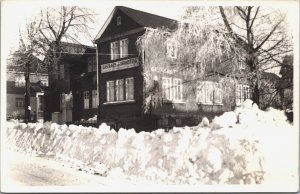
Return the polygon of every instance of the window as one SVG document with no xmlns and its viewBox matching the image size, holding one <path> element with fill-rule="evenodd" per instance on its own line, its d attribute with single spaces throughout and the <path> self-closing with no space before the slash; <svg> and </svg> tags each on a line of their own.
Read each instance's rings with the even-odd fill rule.
<svg viewBox="0 0 300 194">
<path fill-rule="evenodd" d="M 46 79 L 41 79 L 40 82 L 41 86 L 48 86 L 48 80 Z"/>
<path fill-rule="evenodd" d="M 250 87 L 247 85 L 238 84 L 236 87 L 236 105 L 239 105 L 245 101 L 245 100 L 250 98 Z"/>
<path fill-rule="evenodd" d="M 128 39 L 122 39 L 122 40 L 111 42 L 110 46 L 111 50 L 111 60 L 119 59 L 120 58 L 124 58 L 128 56 Z"/>
<path fill-rule="evenodd" d="M 39 111 L 43 111 L 44 107 L 44 98 L 41 96 L 38 97 L 39 101 L 38 111 L 39 109 Z"/>
<path fill-rule="evenodd" d="M 114 96 L 114 92 L 115 88 L 114 85 L 114 81 L 107 81 L 107 102 L 113 102 L 115 97 Z"/>
<path fill-rule="evenodd" d="M 117 26 L 121 25 L 121 16 L 118 16 L 117 19 Z"/>
<path fill-rule="evenodd" d="M 94 57 L 90 57 L 88 60 L 88 72 L 97 71 L 97 69 L 96 58 Z"/>
<path fill-rule="evenodd" d="M 97 90 L 92 90 L 92 108 L 97 108 L 99 104 L 99 99 L 97 94 Z"/>
<path fill-rule="evenodd" d="M 23 76 L 19 76 L 15 78 L 15 87 L 24 87 L 25 85 L 25 77 Z"/>
<path fill-rule="evenodd" d="M 124 99 L 124 80 L 122 79 L 118 79 L 120 80 L 116 80 L 116 101 L 123 101 Z"/>
<path fill-rule="evenodd" d="M 172 42 L 168 42 L 167 45 L 167 56 L 171 58 L 177 58 L 177 48 L 176 44 Z"/>
<path fill-rule="evenodd" d="M 89 91 L 85 91 L 83 92 L 84 100 L 84 109 L 89 109 Z"/>
<path fill-rule="evenodd" d="M 19 108 L 24 108 L 24 98 L 16 98 L 16 107 Z"/>
<path fill-rule="evenodd" d="M 222 89 L 220 83 L 218 83 L 210 81 L 204 81 L 200 83 L 199 84 L 196 91 L 196 101 L 205 104 L 213 104 L 213 103 L 217 104 L 221 104 L 222 102 L 223 95 L 222 93 Z"/>
<path fill-rule="evenodd" d="M 107 81 L 107 102 L 111 102 L 129 100 L 134 100 L 134 78 L 132 77 L 128 78 L 109 81 Z"/>
<path fill-rule="evenodd" d="M 181 101 L 182 99 L 182 80 L 180 79 L 175 79 L 163 77 L 162 79 L 163 83 L 162 82 L 163 97 L 164 99 L 172 101 Z"/>
<path fill-rule="evenodd" d="M 111 42 L 110 47 L 111 45 L 111 60 L 114 60 L 119 58 L 119 41 L 113 41 L 115 42 Z"/>
<path fill-rule="evenodd" d="M 59 73 L 60 79 L 64 79 L 64 64 L 60 64 L 59 67 Z"/>
<path fill-rule="evenodd" d="M 172 100 L 172 80 L 171 78 L 167 78 L 163 77 L 162 89 L 163 91 L 163 98 L 168 100 Z"/>
<path fill-rule="evenodd" d="M 219 83 L 215 83 L 214 86 L 215 86 L 214 89 L 214 102 L 218 104 L 221 104 L 222 102 L 223 95 L 222 92 L 221 84 Z"/>
<path fill-rule="evenodd" d="M 179 101 L 182 100 L 182 80 L 180 79 L 173 79 L 173 98 L 175 101 Z"/>
<path fill-rule="evenodd" d="M 124 39 L 120 40 L 120 58 L 124 58 L 128 56 L 128 39 Z"/>
<path fill-rule="evenodd" d="M 239 66 L 239 70 L 244 70 L 245 68 L 245 63 L 241 62 L 237 65 Z"/>
<path fill-rule="evenodd" d="M 126 100 L 134 100 L 134 78 L 132 77 L 130 78 L 126 78 L 125 80 L 126 84 L 125 88 L 126 92 L 125 91 L 126 95 L 125 93 Z"/>
</svg>

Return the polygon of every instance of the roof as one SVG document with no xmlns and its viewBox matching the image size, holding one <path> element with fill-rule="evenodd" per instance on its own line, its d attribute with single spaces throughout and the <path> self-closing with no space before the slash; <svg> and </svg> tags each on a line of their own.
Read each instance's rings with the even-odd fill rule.
<svg viewBox="0 0 300 194">
<path fill-rule="evenodd" d="M 31 58 L 32 63 L 31 61 L 29 68 L 30 70 L 30 72 L 34 73 L 47 74 L 47 69 L 42 65 L 42 61 L 36 57 L 32 55 Z M 16 64 L 18 65 L 8 65 L 7 68 L 8 71 L 25 72 L 26 70 L 26 69 L 25 65 L 20 65 Z"/>
<path fill-rule="evenodd" d="M 175 29 L 177 26 L 177 21 L 172 19 L 160 16 L 145 12 L 126 7 L 122 6 L 116 6 L 111 13 L 102 27 L 96 36 L 94 40 L 94 42 L 99 39 L 100 39 L 102 35 L 114 16 L 119 9 L 121 11 L 128 16 L 133 20 L 140 25 L 144 27 L 152 28 L 165 27 L 171 29 Z"/>
<path fill-rule="evenodd" d="M 9 81 L 16 81 L 16 78 L 20 79 L 24 79 L 25 81 L 25 72 L 9 71 L 8 71 L 6 75 L 7 75 L 6 80 Z M 36 73 L 30 73 L 30 76 L 29 77 L 30 83 L 35 83 L 41 80 L 47 79 L 48 81 L 48 74 Z"/>
<path fill-rule="evenodd" d="M 9 81 L 7 81 L 7 94 L 25 94 L 25 86 L 21 87 L 15 87 L 15 82 Z M 30 93 L 31 95 L 29 96 L 36 96 L 34 95 L 38 92 L 43 92 L 44 90 L 45 89 L 38 84 L 40 83 L 31 83 L 30 88 Z"/>
</svg>

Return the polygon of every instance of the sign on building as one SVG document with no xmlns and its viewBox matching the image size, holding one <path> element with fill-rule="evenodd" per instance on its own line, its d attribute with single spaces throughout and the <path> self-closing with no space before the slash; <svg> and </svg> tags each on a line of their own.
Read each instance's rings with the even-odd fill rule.
<svg viewBox="0 0 300 194">
<path fill-rule="evenodd" d="M 101 65 L 101 73 L 105 73 L 115 71 L 126 69 L 127 69 L 139 66 L 138 58 L 137 57 L 135 58 L 131 58 L 126 60 L 118 61 Z"/>
</svg>

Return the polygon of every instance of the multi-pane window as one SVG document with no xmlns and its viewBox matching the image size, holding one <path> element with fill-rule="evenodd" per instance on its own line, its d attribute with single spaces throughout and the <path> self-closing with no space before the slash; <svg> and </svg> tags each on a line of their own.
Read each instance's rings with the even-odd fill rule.
<svg viewBox="0 0 300 194">
<path fill-rule="evenodd" d="M 123 40 L 115 41 L 110 43 L 111 56 L 111 60 L 119 59 L 120 58 L 124 58 L 128 56 L 128 39 L 121 39 Z"/>
<path fill-rule="evenodd" d="M 24 98 L 16 98 L 16 107 L 19 108 L 24 108 Z"/>
<path fill-rule="evenodd" d="M 175 101 L 179 101 L 182 100 L 182 80 L 180 79 L 173 79 L 173 98 Z"/>
<path fill-rule="evenodd" d="M 97 108 L 99 104 L 99 99 L 97 94 L 97 90 L 92 90 L 92 108 Z"/>
<path fill-rule="evenodd" d="M 200 82 L 197 88 L 196 94 L 196 98 L 197 102 L 203 103 L 206 104 L 214 104 L 212 103 L 221 104 L 222 102 L 223 95 L 222 92 L 221 85 L 218 83 L 210 81 L 202 81 L 204 82 Z"/>
<path fill-rule="evenodd" d="M 239 105 L 245 101 L 245 100 L 250 98 L 250 87 L 247 85 L 237 84 L 236 89 L 236 105 Z"/>
<path fill-rule="evenodd" d="M 97 69 L 96 58 L 94 57 L 90 57 L 88 60 L 88 72 L 97 71 Z"/>
<path fill-rule="evenodd" d="M 111 60 L 114 60 L 119 58 L 119 41 L 113 41 L 115 42 L 111 42 L 110 46 L 111 52 Z"/>
<path fill-rule="evenodd" d="M 84 102 L 84 109 L 89 109 L 89 91 L 85 91 L 83 92 Z"/>
<path fill-rule="evenodd" d="M 162 79 L 163 83 L 162 81 L 163 98 L 167 100 L 172 100 L 172 78 L 168 78 L 164 77 Z"/>
<path fill-rule="evenodd" d="M 107 81 L 107 102 L 123 101 L 130 100 L 134 100 L 134 79 L 133 77 L 129 77 L 131 78 L 119 79 L 117 80 Z"/>
<path fill-rule="evenodd" d="M 124 99 L 124 79 L 120 79 L 116 80 L 116 101 L 123 101 Z"/>
<path fill-rule="evenodd" d="M 180 79 L 175 79 L 164 77 L 162 79 L 163 83 L 162 81 L 163 98 L 167 100 L 180 101 L 182 100 L 182 80 Z"/>
<path fill-rule="evenodd" d="M 128 39 L 124 39 L 120 40 L 120 58 L 124 58 L 128 56 Z"/>
<path fill-rule="evenodd" d="M 177 48 L 176 44 L 172 42 L 168 42 L 167 45 L 167 56 L 171 58 L 177 58 Z"/>
<path fill-rule="evenodd" d="M 126 100 L 133 100 L 134 98 L 134 81 L 133 77 L 129 78 L 126 78 L 125 81 L 126 82 L 125 89 L 126 90 L 125 94 Z"/>
<path fill-rule="evenodd" d="M 113 81 L 108 81 L 106 82 L 107 88 L 107 102 L 111 102 L 115 101 L 115 97 L 114 93 L 115 89 L 115 84 L 114 86 L 115 82 Z"/>
<path fill-rule="evenodd" d="M 222 102 L 223 95 L 222 92 L 221 84 L 219 83 L 214 83 L 214 102 L 217 103 L 221 104 Z"/>
</svg>

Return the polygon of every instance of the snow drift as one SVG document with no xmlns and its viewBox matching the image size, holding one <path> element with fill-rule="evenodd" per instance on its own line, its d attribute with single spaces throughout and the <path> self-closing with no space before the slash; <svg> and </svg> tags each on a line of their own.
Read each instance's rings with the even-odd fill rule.
<svg viewBox="0 0 300 194">
<path fill-rule="evenodd" d="M 136 133 L 134 129 L 119 129 L 118 132 L 103 123 L 97 128 L 69 125 L 58 125 L 54 123 L 32 123 L 26 124 L 13 120 L 7 123 L 7 141 L 9 145 L 25 151 L 51 157 L 69 162 L 77 168 L 104 176 L 117 177 L 123 177 L 139 180 L 144 179 L 172 184 L 240 184 L 279 183 L 293 181 L 297 178 L 297 130 L 287 121 L 283 111 L 276 110 L 271 108 L 266 111 L 262 111 L 248 99 L 242 106 L 213 119 L 211 124 L 206 118 L 196 127 L 175 127 L 166 133 L 164 129 L 158 129 L 152 132 L 144 132 Z"/>
</svg>

